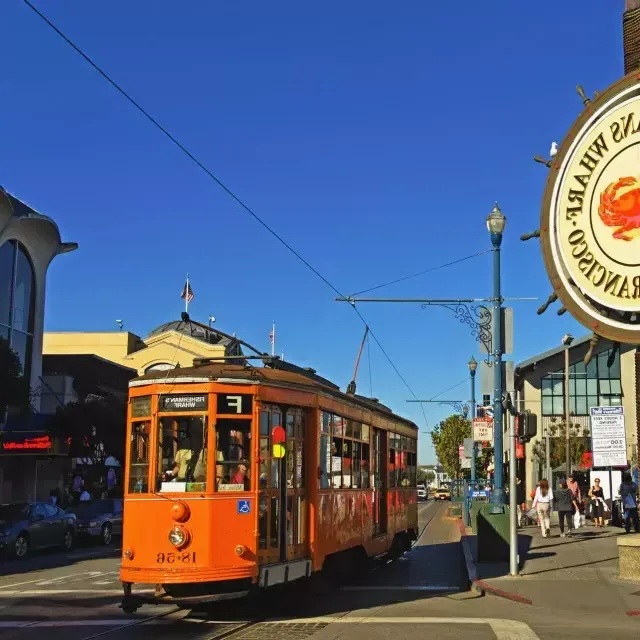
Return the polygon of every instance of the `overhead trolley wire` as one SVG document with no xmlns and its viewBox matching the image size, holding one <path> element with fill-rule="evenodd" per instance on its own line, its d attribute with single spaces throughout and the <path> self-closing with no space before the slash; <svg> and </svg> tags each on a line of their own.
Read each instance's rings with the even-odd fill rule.
<svg viewBox="0 0 640 640">
<path fill-rule="evenodd" d="M 364 293 L 367 293 L 381 288 L 395 284 L 432 272 L 463 262 L 472 258 L 478 257 L 492 251 L 492 249 L 487 249 L 442 265 L 434 267 L 406 276 L 351 294 L 350 298 L 353 298 Z"/>
<path fill-rule="evenodd" d="M 290 252 L 341 298 L 346 298 L 328 279 L 314 267 L 280 235 L 271 227 L 211 171 L 174 136 L 163 126 L 96 63 L 29 0 L 22 1 L 36 14 L 101 76 L 119 93 L 143 115 L 229 196 L 257 222 L 284 246 Z M 369 332 L 391 366 L 410 393 L 417 400 L 417 396 L 400 372 L 358 309 L 354 305 L 350 305 L 364 324 L 369 328 Z M 423 408 L 423 416 L 426 423 L 426 415 Z"/>
</svg>

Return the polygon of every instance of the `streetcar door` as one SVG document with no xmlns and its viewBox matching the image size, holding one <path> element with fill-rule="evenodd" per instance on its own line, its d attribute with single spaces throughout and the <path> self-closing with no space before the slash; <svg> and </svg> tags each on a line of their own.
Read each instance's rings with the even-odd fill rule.
<svg viewBox="0 0 640 640">
<path fill-rule="evenodd" d="M 270 564 L 305 557 L 306 533 L 306 500 L 304 456 L 305 412 L 298 408 L 282 408 L 271 405 L 263 405 L 260 416 L 259 495 L 259 564 Z M 284 430 L 285 437 L 282 442 L 278 426 Z"/>
<path fill-rule="evenodd" d="M 387 461 L 385 432 L 380 429 L 373 428 L 372 441 L 372 466 L 373 480 L 372 484 L 373 490 L 372 508 L 373 514 L 373 536 L 384 535 L 387 531 L 387 483 L 388 481 L 385 462 Z"/>
<path fill-rule="evenodd" d="M 282 529 L 282 548 L 287 550 L 285 560 L 295 560 L 306 556 L 306 543 L 307 509 L 305 475 L 305 452 L 304 448 L 306 424 L 306 415 L 303 409 L 296 407 L 290 407 L 285 410 L 286 454 L 283 463 L 283 472 L 282 477 L 286 480 L 282 484 L 282 521 L 284 525 Z"/>
</svg>

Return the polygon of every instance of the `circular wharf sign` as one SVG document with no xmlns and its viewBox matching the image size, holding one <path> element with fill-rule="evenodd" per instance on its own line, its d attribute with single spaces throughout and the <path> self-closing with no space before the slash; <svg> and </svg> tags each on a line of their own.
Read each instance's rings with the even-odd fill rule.
<svg viewBox="0 0 640 640">
<path fill-rule="evenodd" d="M 544 195 L 540 233 L 544 262 L 555 292 L 568 311 L 581 323 L 599 335 L 618 342 L 640 344 L 640 76 L 636 72 L 623 78 L 589 104 L 563 141 L 553 162 Z"/>
</svg>

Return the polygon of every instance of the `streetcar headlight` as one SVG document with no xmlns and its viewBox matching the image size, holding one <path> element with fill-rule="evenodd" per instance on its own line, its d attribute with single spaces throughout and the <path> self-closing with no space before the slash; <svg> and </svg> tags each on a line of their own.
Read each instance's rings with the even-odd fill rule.
<svg viewBox="0 0 640 640">
<path fill-rule="evenodd" d="M 183 547 L 187 544 L 189 540 L 189 536 L 187 531 L 183 528 L 178 526 L 174 526 L 170 531 L 168 537 L 170 542 L 174 547 L 179 548 Z"/>
</svg>

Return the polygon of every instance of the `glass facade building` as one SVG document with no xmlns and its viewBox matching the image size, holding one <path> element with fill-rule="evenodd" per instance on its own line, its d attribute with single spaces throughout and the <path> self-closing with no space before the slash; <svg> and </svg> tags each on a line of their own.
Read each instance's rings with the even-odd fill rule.
<svg viewBox="0 0 640 640">
<path fill-rule="evenodd" d="M 35 300 L 35 279 L 33 266 L 25 246 L 16 240 L 9 240 L 0 245 L 0 337 L 8 341 L 10 348 L 19 356 L 22 367 L 22 374 L 30 380 L 33 345 Z"/>
</svg>

